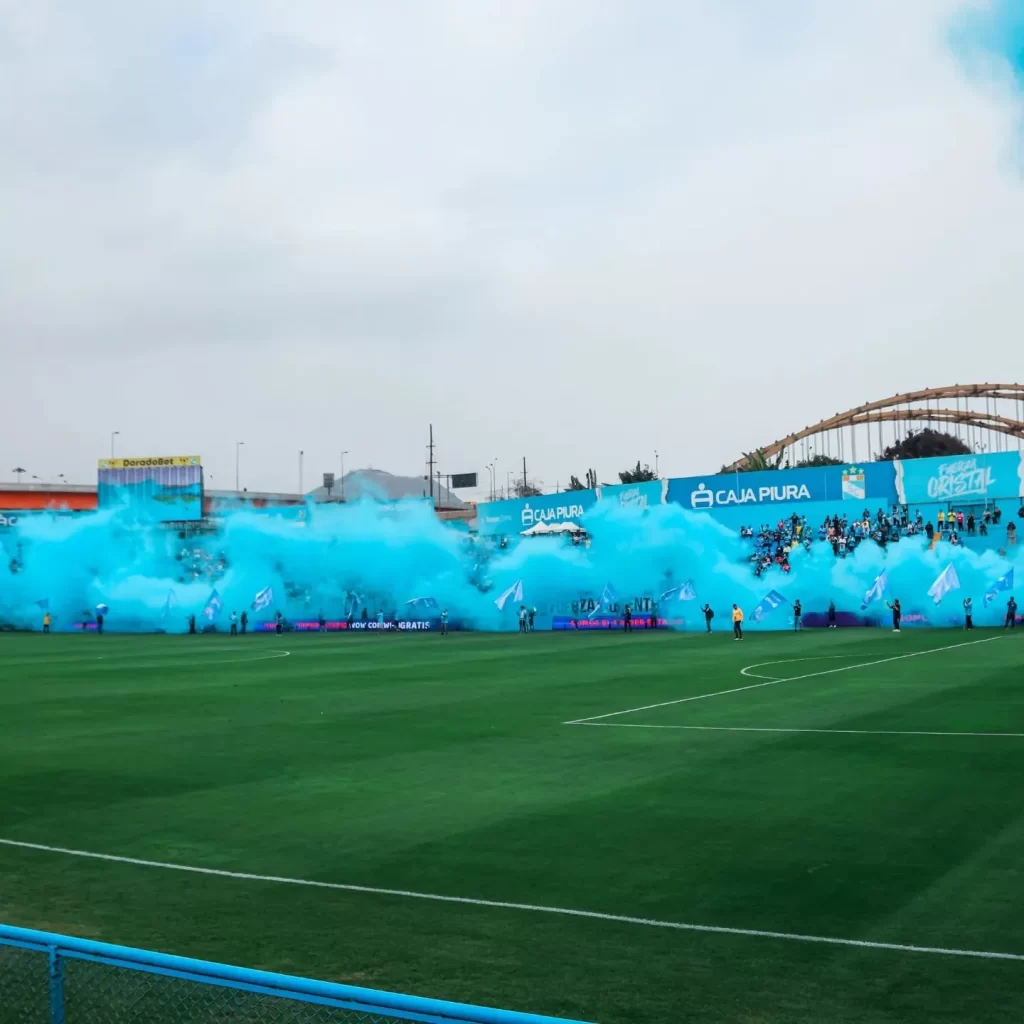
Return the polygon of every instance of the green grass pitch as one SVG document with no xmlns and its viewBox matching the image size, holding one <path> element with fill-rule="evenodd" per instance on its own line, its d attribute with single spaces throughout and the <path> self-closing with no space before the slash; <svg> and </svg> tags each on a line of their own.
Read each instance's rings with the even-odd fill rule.
<svg viewBox="0 0 1024 1024">
<path fill-rule="evenodd" d="M 316 888 L 264 879 L 184 872 L 0 842 L 0 921 L 204 958 L 376 987 L 615 1024 L 692 1021 L 736 1024 L 1001 1022 L 1024 1020 L 1024 638 L 1004 633 L 841 631 L 749 635 L 595 634 L 226 637 L 0 636 L 0 841 L 370 889 Z M 1015 954 L 1017 959 L 954 955 L 941 950 Z M 520 905 L 425 900 L 411 893 Z M 607 917 L 545 912 L 537 907 L 586 911 Z"/>
</svg>

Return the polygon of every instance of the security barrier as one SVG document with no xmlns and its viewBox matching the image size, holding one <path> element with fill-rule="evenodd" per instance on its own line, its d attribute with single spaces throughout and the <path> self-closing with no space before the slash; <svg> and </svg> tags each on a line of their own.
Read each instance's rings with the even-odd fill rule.
<svg viewBox="0 0 1024 1024">
<path fill-rule="evenodd" d="M 0 1024 L 264 1024 L 386 1024 L 394 1020 L 454 1024 L 580 1024 L 559 1019 L 398 994 L 218 964 L 32 930 L 0 925 Z"/>
</svg>

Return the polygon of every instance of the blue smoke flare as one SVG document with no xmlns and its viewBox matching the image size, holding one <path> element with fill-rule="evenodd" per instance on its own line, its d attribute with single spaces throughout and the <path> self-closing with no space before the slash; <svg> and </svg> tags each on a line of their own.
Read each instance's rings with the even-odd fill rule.
<svg viewBox="0 0 1024 1024">
<path fill-rule="evenodd" d="M 641 508 L 603 500 L 583 517 L 591 545 L 574 545 L 566 537 L 512 538 L 505 548 L 440 522 L 426 502 L 389 506 L 374 503 L 310 506 L 301 520 L 243 510 L 227 514 L 214 533 L 185 538 L 168 528 L 139 524 L 112 510 L 80 517 L 32 516 L 0 534 L 5 556 L 0 568 L 0 623 L 38 629 L 48 611 L 57 630 L 88 621 L 99 606 L 109 606 L 108 630 L 186 632 L 189 617 L 226 630 L 232 612 L 248 611 L 251 621 L 268 620 L 279 610 L 286 621 L 383 613 L 390 619 L 436 616 L 440 608 L 473 629 L 517 629 L 518 598 L 498 607 L 495 598 L 522 583 L 522 603 L 538 610 L 537 628 L 549 628 L 553 614 L 580 619 L 608 611 L 609 597 L 638 609 L 665 596 L 659 613 L 686 629 L 704 628 L 700 607 L 709 602 L 722 626 L 733 602 L 750 613 L 775 590 L 787 603 L 763 615 L 759 629 L 788 628 L 788 607 L 799 597 L 806 613 L 823 613 L 833 600 L 838 610 L 859 615 L 865 595 L 885 569 L 888 599 L 899 596 L 910 624 L 916 609 L 934 626 L 961 622 L 961 599 L 972 596 L 978 625 L 1002 623 L 1008 593 L 985 605 L 984 595 L 1021 560 L 1017 549 L 976 551 L 944 544 L 932 551 L 921 536 L 882 548 L 866 541 L 846 558 L 836 558 L 825 542 L 792 551 L 789 575 L 773 569 L 758 579 L 751 570 L 749 544 L 709 515 L 670 504 Z M 960 585 L 936 608 L 927 591 L 951 562 Z M 874 601 L 868 612 L 885 615 L 884 601 Z"/>
</svg>

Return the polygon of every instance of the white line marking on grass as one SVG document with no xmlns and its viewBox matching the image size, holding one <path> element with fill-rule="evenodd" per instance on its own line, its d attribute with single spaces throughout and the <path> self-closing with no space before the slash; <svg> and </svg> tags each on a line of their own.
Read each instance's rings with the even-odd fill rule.
<svg viewBox="0 0 1024 1024">
<path fill-rule="evenodd" d="M 898 730 L 828 729 L 818 728 L 758 727 L 687 725 L 602 722 L 581 722 L 576 724 L 596 727 L 642 729 L 660 729 L 717 732 L 839 734 L 870 736 L 876 735 L 891 736 L 1013 738 L 1024 738 L 1024 732 L 997 732 Z"/>
<path fill-rule="evenodd" d="M 859 663 L 786 678 L 772 679 L 757 683 L 648 705 L 564 722 L 563 725 L 580 725 L 605 719 L 668 706 L 736 693 L 786 682 L 793 682 L 851 670 L 878 665 L 919 656 L 947 651 L 1002 639 L 1001 635 L 980 640 L 965 642 L 947 646 L 902 654 L 864 663 Z M 746 668 L 763 667 L 772 663 L 761 663 Z M 741 669 L 741 674 L 746 675 L 746 669 Z"/>
<path fill-rule="evenodd" d="M 739 674 L 752 678 L 768 680 L 774 682 L 785 681 L 784 678 L 760 675 L 750 670 L 757 668 L 809 661 L 832 660 L 849 660 L 862 655 L 852 654 L 850 655 L 838 655 L 798 658 L 773 661 L 751 665 L 741 669 Z"/>
<path fill-rule="evenodd" d="M 241 872 L 163 862 L 59 847 L 0 838 L 0 845 L 81 858 L 239 880 L 271 883 L 330 890 L 399 897 L 418 900 L 538 913 L 688 932 L 758 938 L 900 952 L 1024 962 L 1024 954 L 916 945 L 723 926 L 696 924 L 559 907 L 435 894 L 410 891 Z"/>
<path fill-rule="evenodd" d="M 199 659 L 197 663 L 207 664 L 250 663 L 265 660 L 272 660 L 291 656 L 291 651 L 275 649 L 271 649 L 269 653 L 264 654 L 254 657 L 245 657 L 207 661 L 204 659 Z"/>
</svg>

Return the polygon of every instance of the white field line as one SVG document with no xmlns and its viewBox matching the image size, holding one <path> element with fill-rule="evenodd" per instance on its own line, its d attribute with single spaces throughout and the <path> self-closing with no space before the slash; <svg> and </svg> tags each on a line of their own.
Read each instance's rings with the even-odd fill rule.
<svg viewBox="0 0 1024 1024">
<path fill-rule="evenodd" d="M 1002 639 L 1001 635 L 980 640 L 959 643 L 953 645 L 897 655 L 864 663 L 860 663 L 779 679 L 769 679 L 764 682 L 647 705 L 564 722 L 563 725 L 581 725 L 605 719 L 668 706 L 736 693 L 786 682 L 793 682 L 892 662 L 934 653 L 938 653 Z M 767 666 L 775 662 L 747 666 L 748 669 Z M 742 668 L 741 674 L 746 674 L 747 670 Z"/>
<path fill-rule="evenodd" d="M 389 896 L 428 901 L 553 915 L 688 932 L 757 938 L 899 952 L 1024 962 L 1024 954 L 896 943 L 755 929 L 687 923 L 559 907 L 472 898 L 250 873 L 162 862 L 72 849 L 0 838 L 0 845 L 4 846 L 108 862 L 238 880 L 289 885 L 319 889 Z"/>
<path fill-rule="evenodd" d="M 740 670 L 740 674 L 752 678 L 763 679 L 775 682 L 786 681 L 779 677 L 768 677 L 751 671 L 756 668 L 810 661 L 831 660 L 851 660 L 859 655 L 852 654 L 850 655 L 837 655 L 799 658 L 778 660 L 746 666 Z"/>
<path fill-rule="evenodd" d="M 602 722 L 580 722 L 575 724 L 597 727 L 641 729 L 657 729 L 722 732 L 803 734 L 837 734 L 873 736 L 972 737 L 995 738 L 1024 738 L 1024 733 L 1018 732 L 928 731 L 922 730 L 872 730 L 774 727 L 736 727 L 691 725 Z"/>
</svg>

